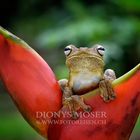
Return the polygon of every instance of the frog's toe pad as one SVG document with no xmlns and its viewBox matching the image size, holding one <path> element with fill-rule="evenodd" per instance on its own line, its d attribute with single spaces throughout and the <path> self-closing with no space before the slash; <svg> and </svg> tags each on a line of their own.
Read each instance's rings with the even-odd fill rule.
<svg viewBox="0 0 140 140">
<path fill-rule="evenodd" d="M 110 100 L 109 96 L 101 96 L 104 102 L 110 102 Z"/>
<path fill-rule="evenodd" d="M 100 95 L 104 102 L 110 102 L 111 100 L 115 100 L 116 98 L 116 94 L 111 94 L 113 95 L 106 96 Z"/>
<path fill-rule="evenodd" d="M 77 113 L 76 112 L 72 112 L 72 118 L 73 120 L 77 120 L 79 117 Z"/>
<path fill-rule="evenodd" d="M 93 111 L 92 110 L 92 107 L 88 105 L 86 106 L 88 107 L 84 108 L 84 111 L 89 112 Z"/>
<path fill-rule="evenodd" d="M 109 96 L 110 100 L 112 100 L 116 99 L 116 95 L 114 94 L 113 94 Z"/>
</svg>

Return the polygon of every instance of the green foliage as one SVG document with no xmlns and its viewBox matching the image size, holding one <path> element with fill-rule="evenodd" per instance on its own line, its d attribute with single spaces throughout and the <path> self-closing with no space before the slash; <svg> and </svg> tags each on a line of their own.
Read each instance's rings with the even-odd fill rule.
<svg viewBox="0 0 140 140">
<path fill-rule="evenodd" d="M 20 37 L 27 41 L 32 46 L 42 55 L 42 51 L 46 53 L 53 49 L 55 52 L 58 48 L 63 48 L 69 44 L 74 44 L 78 46 L 91 46 L 97 43 L 104 45 L 108 49 L 112 51 L 113 57 L 109 55 L 107 58 L 107 67 L 111 66 L 118 71 L 118 76 L 122 75 L 136 65 L 140 61 L 138 61 L 140 54 L 139 48 L 140 24 L 139 15 L 138 17 L 139 9 L 139 1 L 135 0 L 134 1 L 130 0 L 129 1 L 123 0 L 116 1 L 112 0 L 107 0 L 104 2 L 100 2 L 96 1 L 92 2 L 87 1 L 87 2 L 81 0 L 71 1 L 73 0 L 63 1 L 61 0 L 60 3 L 55 3 L 58 5 L 53 5 L 54 3 L 50 1 L 45 2 L 44 0 L 39 1 L 38 0 L 34 1 L 30 1 L 28 6 L 23 0 L 19 5 L 19 15 L 12 22 L 11 26 L 16 34 Z M 64 61 L 57 60 L 62 57 L 63 53 L 53 54 L 58 59 L 53 60 L 52 58 L 48 60 L 44 53 L 43 54 L 44 57 L 55 70 L 57 76 L 61 78 L 60 76 L 59 69 L 63 69 Z M 41 8 L 37 6 L 42 6 L 42 11 Z M 118 51 L 115 49 L 118 48 Z M 66 77 L 66 75 L 63 76 Z"/>
<path fill-rule="evenodd" d="M 7 115 L 6 113 L 0 116 L 0 138 L 6 140 L 18 140 L 29 139 L 33 137 L 37 136 L 36 132 L 33 131 L 31 127 L 30 129 L 30 126 L 25 122 L 21 116 L 20 117 L 18 112 L 18 114 L 16 113 L 11 113 L 9 117 L 9 112 Z"/>
<path fill-rule="evenodd" d="M 52 48 L 50 47 L 62 46 L 62 44 L 67 43 L 73 43 L 78 44 L 80 43 L 77 42 L 81 40 L 80 44 L 84 44 L 90 42 L 92 43 L 95 40 L 103 40 L 108 34 L 109 36 L 110 30 L 108 26 L 107 22 L 103 21 L 100 19 L 96 18 L 92 19 L 91 18 L 89 19 L 85 19 L 73 22 L 71 21 L 67 23 L 67 24 L 62 27 L 57 27 L 56 29 L 52 29 L 45 31 L 37 37 L 38 45 L 43 47 Z"/>
<path fill-rule="evenodd" d="M 138 0 L 118 0 L 117 4 L 128 11 L 133 12 L 140 12 L 140 1 Z"/>
</svg>

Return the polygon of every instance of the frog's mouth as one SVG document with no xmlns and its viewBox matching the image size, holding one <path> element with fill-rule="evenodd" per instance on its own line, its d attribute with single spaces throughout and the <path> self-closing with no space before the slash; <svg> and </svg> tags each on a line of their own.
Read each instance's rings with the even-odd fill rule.
<svg viewBox="0 0 140 140">
<path fill-rule="evenodd" d="M 100 57 L 100 56 L 95 54 L 94 56 L 90 54 L 86 55 L 88 54 L 79 54 L 81 55 L 76 56 L 78 55 L 73 55 L 68 58 L 67 57 L 66 63 L 67 63 L 75 61 L 88 60 L 97 61 L 95 62 L 100 61 L 102 63 L 104 63 L 103 58 L 104 57 Z"/>
<path fill-rule="evenodd" d="M 94 53 L 92 53 L 83 51 L 75 54 L 73 54 L 67 57 L 68 61 L 69 60 L 73 58 L 85 58 L 89 57 L 92 58 L 90 57 L 97 59 L 95 58 L 102 60 L 103 58 L 104 57 L 98 54 Z"/>
</svg>

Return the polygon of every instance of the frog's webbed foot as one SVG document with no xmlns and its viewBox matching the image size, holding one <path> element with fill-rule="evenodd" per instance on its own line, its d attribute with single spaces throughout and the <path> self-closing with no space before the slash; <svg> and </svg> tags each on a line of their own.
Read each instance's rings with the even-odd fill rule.
<svg viewBox="0 0 140 140">
<path fill-rule="evenodd" d="M 82 97 L 77 95 L 73 95 L 72 91 L 69 87 L 68 85 L 68 81 L 67 79 L 63 79 L 59 81 L 59 86 L 60 84 L 63 94 L 63 106 L 66 107 L 64 106 L 68 107 L 68 108 L 70 111 L 73 119 L 78 119 L 79 115 L 78 117 L 77 110 L 79 110 L 80 108 L 87 112 L 90 112 L 92 110 L 90 106 L 85 104 L 83 99 Z"/>
<path fill-rule="evenodd" d="M 110 69 L 107 69 L 104 74 L 104 79 L 100 81 L 99 85 L 100 93 L 101 91 L 101 96 L 105 102 L 109 102 L 110 100 L 114 100 L 116 97 L 116 95 L 114 91 L 112 86 L 112 82 L 116 79 L 116 76 L 114 71 Z"/>
<path fill-rule="evenodd" d="M 81 96 L 75 95 L 71 95 L 73 96 L 66 98 L 65 96 L 63 103 L 64 106 L 68 106 L 69 109 L 72 114 L 72 117 L 73 119 L 77 119 L 79 117 L 76 111 L 80 109 L 80 108 L 87 112 L 90 112 L 92 109 L 90 106 L 85 104 L 83 98 Z"/>
</svg>

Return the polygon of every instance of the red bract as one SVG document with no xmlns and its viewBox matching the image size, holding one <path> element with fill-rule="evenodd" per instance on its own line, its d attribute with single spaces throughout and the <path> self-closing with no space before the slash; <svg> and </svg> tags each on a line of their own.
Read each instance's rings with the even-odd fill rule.
<svg viewBox="0 0 140 140">
<path fill-rule="evenodd" d="M 87 104 L 91 105 L 93 107 L 93 111 L 90 113 L 86 113 L 79 111 L 78 115 L 79 114 L 83 114 L 80 116 L 82 117 L 77 120 L 73 121 L 68 117 L 63 117 L 55 119 L 55 121 L 49 128 L 49 140 L 78 140 L 76 139 L 83 140 L 128 140 L 133 129 L 140 112 L 140 88 L 139 84 L 140 76 L 140 65 L 136 67 L 131 71 L 122 77 L 113 82 L 114 88 L 117 95 L 117 98 L 113 101 L 109 103 L 104 103 L 104 101 L 100 98 L 98 90 L 92 92 L 84 95 L 83 96 L 85 99 Z M 66 108 L 62 110 L 64 111 L 68 110 Z M 62 123 L 61 125 L 56 122 Z M 55 135 L 52 134 L 55 132 Z"/>
<path fill-rule="evenodd" d="M 85 102 L 93 107 L 93 111 L 89 113 L 84 112 L 81 110 L 77 111 L 80 115 L 78 120 L 72 120 L 70 116 L 64 116 L 51 118 L 47 116 L 44 117 L 46 124 L 42 122 L 42 117 L 37 117 L 37 112 L 57 112 L 60 110 L 62 103 L 62 96 L 60 88 L 58 84 L 52 71 L 44 60 L 32 49 L 24 42 L 18 38 L 8 32 L 2 28 L 0 28 L 0 76 L 7 88 L 13 100 L 16 104 L 22 114 L 25 118 L 40 134 L 44 136 L 50 140 L 94 140 L 128 140 L 138 117 L 140 110 L 140 88 L 139 84 L 140 76 L 140 64 L 128 73 L 113 82 L 114 89 L 118 97 L 113 101 L 106 103 L 100 98 L 98 89 L 84 95 Z M 69 111 L 67 107 L 63 107 L 62 112 Z M 51 123 L 47 122 L 48 119 Z"/>
<path fill-rule="evenodd" d="M 8 89 L 9 93 L 19 110 L 27 121 L 40 133 L 47 138 L 47 134 L 48 124 L 44 124 L 39 121 L 36 114 L 38 112 L 45 112 L 52 111 L 50 112 L 58 111 L 61 107 L 61 102 L 62 95 L 59 87 L 54 75 L 52 71 L 46 62 L 32 49 L 24 42 L 18 38 L 14 36 L 2 28 L 0 28 L 0 76 L 3 81 Z M 49 119 L 51 118 L 47 118 L 45 119 Z"/>
</svg>

